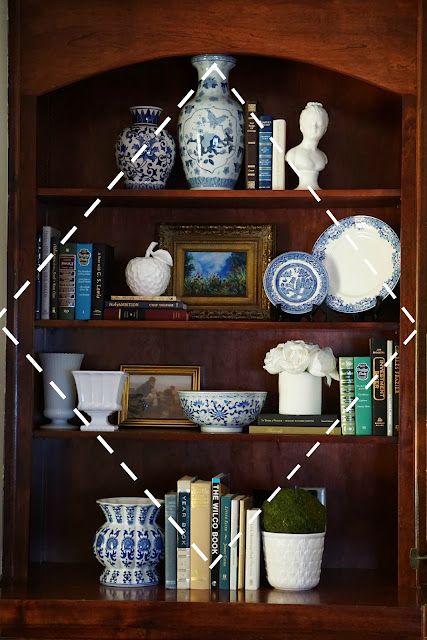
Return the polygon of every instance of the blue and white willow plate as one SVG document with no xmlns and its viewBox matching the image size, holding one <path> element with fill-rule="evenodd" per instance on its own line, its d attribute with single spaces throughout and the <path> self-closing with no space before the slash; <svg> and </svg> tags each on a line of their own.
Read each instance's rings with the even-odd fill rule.
<svg viewBox="0 0 427 640">
<path fill-rule="evenodd" d="M 292 314 L 302 314 L 312 311 L 313 305 L 318 305 L 322 303 L 328 292 L 328 274 L 322 264 L 313 256 L 304 252 L 293 251 L 281 254 L 271 261 L 267 267 L 264 274 L 263 283 L 266 294 L 272 304 L 281 308 L 284 312 Z"/>
<path fill-rule="evenodd" d="M 391 290 L 395 287 L 400 277 L 400 241 L 393 229 L 380 219 L 368 216 L 352 216 L 339 221 L 339 225 L 333 224 L 322 233 L 313 247 L 313 254 L 326 268 L 329 278 L 329 290 L 326 300 L 327 305 L 334 310 L 345 313 L 359 313 L 375 307 L 377 297 L 385 298 L 389 294 L 385 285 Z"/>
</svg>

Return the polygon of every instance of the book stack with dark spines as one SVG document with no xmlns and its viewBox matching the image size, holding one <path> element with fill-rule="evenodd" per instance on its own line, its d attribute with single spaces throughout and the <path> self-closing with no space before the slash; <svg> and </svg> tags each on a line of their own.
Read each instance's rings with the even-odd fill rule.
<svg viewBox="0 0 427 640">
<path fill-rule="evenodd" d="M 118 296 L 113 296 L 105 303 L 104 318 L 112 320 L 188 320 L 189 317 L 186 304 L 174 296 L 155 296 L 151 297 L 141 296 Z"/>
<path fill-rule="evenodd" d="M 245 119 L 245 181 L 247 189 L 276 190 L 285 190 L 285 164 L 286 142 L 286 121 L 282 119 L 273 119 L 273 116 L 260 114 L 260 106 L 256 100 L 248 100 L 246 104 Z M 257 123 L 261 122 L 262 126 Z"/>
<path fill-rule="evenodd" d="M 51 261 L 41 272 L 37 272 L 35 299 L 35 319 L 47 320 L 51 319 L 74 320 L 102 319 L 104 315 L 104 305 L 106 300 L 111 294 L 111 284 L 113 260 L 113 249 L 109 245 L 98 243 L 70 243 L 61 244 L 60 240 L 61 234 L 57 229 L 49 226 L 44 226 L 38 235 L 36 249 L 37 267 L 52 253 Z"/>
<path fill-rule="evenodd" d="M 295 415 L 273 414 L 260 414 L 256 424 L 249 426 L 249 433 L 254 434 L 300 435 L 341 435 L 341 428 L 339 424 L 337 415 L 324 414 L 322 415 Z M 338 424 L 331 429 L 334 423 Z"/>
</svg>

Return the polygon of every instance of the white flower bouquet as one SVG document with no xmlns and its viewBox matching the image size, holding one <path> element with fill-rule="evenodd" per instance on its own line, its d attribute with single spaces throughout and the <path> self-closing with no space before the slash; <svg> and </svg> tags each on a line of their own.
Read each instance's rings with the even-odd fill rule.
<svg viewBox="0 0 427 640">
<path fill-rule="evenodd" d="M 317 377 L 325 377 L 329 387 L 332 379 L 339 380 L 339 376 L 336 365 L 336 359 L 330 347 L 320 348 L 318 345 L 307 343 L 301 340 L 297 340 L 279 344 L 268 352 L 265 357 L 264 364 L 264 369 L 271 374 L 278 374 L 284 371 L 293 374 L 297 374 L 307 372 Z"/>
</svg>

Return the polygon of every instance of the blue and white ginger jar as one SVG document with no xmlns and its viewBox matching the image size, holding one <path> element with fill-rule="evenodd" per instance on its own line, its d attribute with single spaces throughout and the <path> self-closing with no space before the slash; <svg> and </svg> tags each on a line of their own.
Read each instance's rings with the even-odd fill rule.
<svg viewBox="0 0 427 640">
<path fill-rule="evenodd" d="M 147 498 L 116 498 L 102 499 L 97 501 L 106 517 L 106 523 L 98 529 L 94 541 L 93 548 L 96 558 L 105 568 L 100 578 L 100 582 L 105 585 L 121 587 L 126 586 L 151 586 L 159 583 L 159 576 L 157 572 L 157 565 L 164 555 L 164 537 L 163 532 L 156 522 L 160 509 Z"/>
<path fill-rule="evenodd" d="M 185 104 L 180 114 L 178 122 L 178 132 L 180 152 L 186 177 L 191 189 L 233 189 L 241 169 L 244 150 L 244 122 L 243 111 L 239 103 L 230 96 L 228 82 L 228 73 L 235 65 L 235 60 L 232 56 L 206 54 L 193 57 L 191 61 L 199 74 L 198 89 L 194 97 Z M 226 79 L 221 78 L 217 71 L 213 70 L 205 79 L 201 79 L 205 73 L 215 62 Z"/>
<path fill-rule="evenodd" d="M 125 187 L 135 189 L 164 189 L 169 176 L 175 160 L 175 143 L 171 135 L 164 129 L 156 135 L 155 133 L 160 123 L 161 108 L 152 106 L 135 106 L 130 108 L 133 118 L 133 122 L 131 126 L 124 129 L 118 137 L 115 149 L 118 168 L 125 174 Z M 145 143 L 148 147 L 132 162 L 135 155 Z"/>
</svg>

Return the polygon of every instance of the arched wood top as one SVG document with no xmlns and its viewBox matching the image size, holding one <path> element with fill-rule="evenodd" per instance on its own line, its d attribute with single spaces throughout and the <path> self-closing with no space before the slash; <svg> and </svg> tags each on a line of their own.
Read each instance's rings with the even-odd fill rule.
<svg viewBox="0 0 427 640">
<path fill-rule="evenodd" d="M 322 66 L 369 82 L 398 93 L 416 93 L 417 20 L 418 0 L 272 0 L 268 2 L 256 2 L 249 0 L 209 0 L 198 4 L 193 0 L 163 0 L 153 3 L 142 0 L 89 0 L 77 3 L 73 0 L 21 0 L 21 88 L 24 94 L 39 95 L 95 74 L 150 59 L 203 52 L 224 52 L 284 57 Z"/>
</svg>

